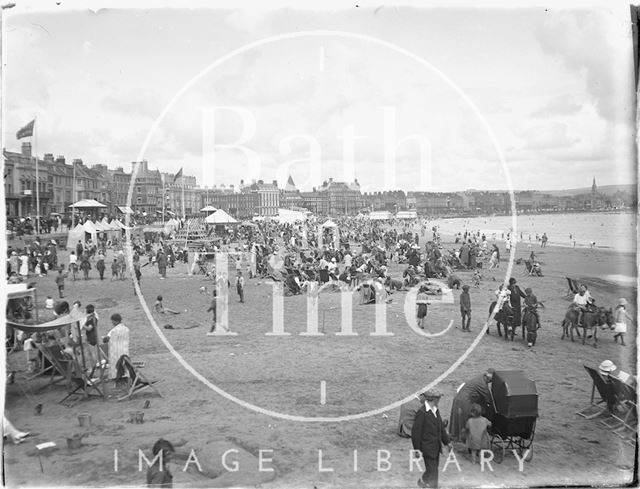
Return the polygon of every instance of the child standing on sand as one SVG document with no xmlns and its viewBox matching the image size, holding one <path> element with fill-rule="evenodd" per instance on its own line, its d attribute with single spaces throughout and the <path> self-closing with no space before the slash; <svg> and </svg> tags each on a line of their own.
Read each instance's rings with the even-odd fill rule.
<svg viewBox="0 0 640 489">
<path fill-rule="evenodd" d="M 55 282 L 57 286 L 60 298 L 64 298 L 64 281 L 67 276 L 67 275 L 64 271 L 64 265 L 61 265 L 59 269 L 58 274 L 55 279 Z"/>
<path fill-rule="evenodd" d="M 469 286 L 465 284 L 462 288 L 463 290 L 460 296 L 460 308 L 462 323 L 462 331 L 470 332 L 471 310 L 471 305 L 469 291 Z"/>
<path fill-rule="evenodd" d="M 625 298 L 620 298 L 617 306 L 615 312 L 615 319 L 614 332 L 616 333 L 614 336 L 614 340 L 617 344 L 618 337 L 620 337 L 622 346 L 626 345 L 624 341 L 624 336 L 627 330 L 627 319 L 632 320 L 633 318 L 627 313 L 626 308 L 627 302 Z"/>
<path fill-rule="evenodd" d="M 467 449 L 471 451 L 472 464 L 475 464 L 478 458 L 479 451 L 485 449 L 489 449 L 490 447 L 488 431 L 486 430 L 493 424 L 486 418 L 481 416 L 482 408 L 479 404 L 474 403 L 471 407 L 471 416 L 467 421 L 465 428 L 466 434 L 466 443 Z"/>
</svg>

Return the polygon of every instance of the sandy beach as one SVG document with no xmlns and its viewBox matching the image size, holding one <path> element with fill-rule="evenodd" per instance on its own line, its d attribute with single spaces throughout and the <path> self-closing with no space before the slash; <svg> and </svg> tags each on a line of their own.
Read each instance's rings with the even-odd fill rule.
<svg viewBox="0 0 640 489">
<path fill-rule="evenodd" d="M 636 372 L 636 326 L 631 326 L 625 347 L 614 343 L 612 330 L 598 331 L 599 345 L 561 340 L 561 322 L 568 305 L 566 276 L 587 284 L 598 305 L 614 308 L 619 296 L 629 299 L 629 313 L 636 316 L 635 254 L 598 249 L 518 247 L 515 258 L 526 258 L 533 248 L 542 264 L 544 277 L 528 277 L 522 265 L 514 265 L 511 274 L 522 288 L 531 287 L 546 307 L 541 312 L 542 325 L 536 346 L 530 350 L 519 335 L 513 343 L 498 337 L 493 323 L 488 334 L 483 333 L 488 307 L 507 271 L 507 257 L 501 244 L 502 259 L 499 270 L 483 270 L 481 286 L 470 290 L 473 312 L 471 335 L 460 331 L 457 290 L 453 291 L 454 304 L 431 304 L 426 332 L 438 333 L 453 319 L 453 325 L 444 335 L 428 338 L 417 336 L 404 321 L 405 292 L 395 292 L 386 312 L 390 337 L 372 336 L 375 306 L 361 306 L 353 295 L 353 336 L 340 336 L 340 293 L 322 292 L 319 302 L 319 336 L 304 336 L 307 296 L 284 297 L 284 327 L 289 336 L 266 336 L 272 327 L 272 285 L 261 279 L 247 280 L 244 305 L 231 290 L 229 302 L 229 324 L 237 336 L 206 336 L 210 326 L 209 296 L 199 290 L 205 285 L 211 291 L 213 283 L 202 275 L 188 276 L 184 263 L 168 270 L 167 280 L 159 280 L 157 268 L 143 267 L 142 288 L 147 305 L 152 308 L 156 295 L 163 294 L 165 305 L 182 313 L 175 316 L 154 316 L 158 330 L 154 329 L 133 292 L 131 281 L 100 281 L 93 269 L 90 280 L 66 281 L 67 300 L 94 304 L 100 316 L 99 333 L 107 334 L 110 314 L 120 312 L 131 331 L 131 357 L 146 364 L 141 370 L 149 379 L 158 380 L 162 398 L 143 393 L 125 402 L 116 402 L 119 391 L 107 383 L 107 399 L 83 401 L 69 409 L 58 403 L 66 394 L 63 386 L 50 386 L 44 376 L 26 384 L 24 351 L 8 355 L 8 371 L 17 371 L 15 383 L 6 387 L 6 415 L 20 429 L 32 433 L 23 444 L 5 446 L 6 481 L 9 486 L 144 486 L 146 467 L 139 471 L 139 448 L 149 457 L 152 444 L 161 436 L 179 446 L 179 455 L 172 465 L 175 487 L 415 487 L 420 471 L 410 465 L 410 441 L 396 435 L 399 409 L 395 408 L 374 415 L 338 422 L 304 422 L 272 416 L 241 406 L 209 388 L 182 365 L 157 335 L 159 330 L 187 364 L 212 385 L 253 406 L 290 417 L 341 417 L 383 408 L 418 391 L 446 371 L 480 337 L 476 348 L 437 386 L 444 394 L 439 406 L 446 419 L 458 385 L 489 367 L 499 370 L 524 370 L 537 384 L 540 414 L 535 435 L 533 457 L 521 470 L 513 454 L 483 472 L 459 449 L 455 453 L 458 464 L 450 463 L 443 472 L 446 455 L 441 458 L 440 482 L 442 486 L 625 484 L 632 479 L 634 449 L 596 420 L 587 420 L 574 414 L 588 405 L 592 384 L 583 367 L 609 359 L 628 372 Z M 43 308 L 45 296 L 57 297 L 53 275 L 36 279 L 41 321 L 53 317 Z M 81 449 L 67 449 L 66 438 L 74 434 L 85 434 Z M 39 457 L 36 444 L 54 441 L 58 448 Z M 130 411 L 144 411 L 144 424 L 127 423 Z M 92 415 L 92 426 L 80 427 L 77 416 L 85 411 Z M 400 277 L 403 268 L 395 264 L 390 267 L 391 275 Z M 471 272 L 457 272 L 465 283 L 471 284 Z M 326 401 L 321 403 L 321 382 L 326 385 Z M 35 404 L 42 404 L 42 415 L 34 415 Z M 192 449 L 188 470 L 182 471 Z"/>
</svg>

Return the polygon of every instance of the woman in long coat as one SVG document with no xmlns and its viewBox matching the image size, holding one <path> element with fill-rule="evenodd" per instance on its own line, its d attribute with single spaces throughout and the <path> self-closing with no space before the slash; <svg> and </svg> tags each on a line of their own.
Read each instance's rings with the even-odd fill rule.
<svg viewBox="0 0 640 489">
<path fill-rule="evenodd" d="M 488 369 L 486 372 L 467 381 L 456 395 L 453 401 L 449 425 L 449 433 L 452 440 L 457 441 L 461 441 L 461 435 L 470 416 L 472 404 L 479 404 L 483 409 L 483 415 L 486 414 L 491 403 L 491 398 L 489 390 L 489 384 L 493 378 L 494 369 Z"/>
<path fill-rule="evenodd" d="M 468 244 L 464 243 L 461 248 L 460 251 L 460 260 L 467 268 L 469 265 L 469 256 L 470 248 Z"/>
<path fill-rule="evenodd" d="M 510 304 L 513 310 L 514 315 L 513 318 L 513 327 L 516 328 L 521 326 L 521 298 L 525 298 L 526 294 L 521 290 L 517 283 L 516 279 L 512 277 L 509 282 L 508 290 L 510 291 Z"/>
<path fill-rule="evenodd" d="M 117 363 L 121 356 L 125 355 L 129 356 L 129 328 L 123 324 L 121 315 L 116 313 L 111 316 L 113 327 L 107 334 L 109 363 L 109 379 L 115 379 L 117 375 Z"/>
</svg>

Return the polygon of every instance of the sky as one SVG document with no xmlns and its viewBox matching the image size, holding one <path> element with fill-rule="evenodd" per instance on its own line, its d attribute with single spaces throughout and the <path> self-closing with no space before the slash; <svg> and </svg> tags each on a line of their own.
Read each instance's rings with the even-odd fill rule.
<svg viewBox="0 0 640 489">
<path fill-rule="evenodd" d="M 32 7 L 18 1 L 16 7 L 3 11 L 3 147 L 18 151 L 17 130 L 36 116 L 37 133 L 33 142 L 39 155 L 46 153 L 131 170 L 131 162 L 146 158 L 151 168 L 194 175 L 203 187 L 261 179 L 283 185 L 290 173 L 300 190 L 310 190 L 330 177 L 340 181 L 357 179 L 363 191 L 394 189 L 440 191 L 472 189 L 558 189 L 590 186 L 593 176 L 600 185 L 633 183 L 636 179 L 634 86 L 631 30 L 628 3 L 591 3 L 581 9 L 566 3 L 563 8 L 531 5 L 506 8 L 492 3 L 480 8 L 409 4 L 392 7 L 361 3 L 306 4 L 303 8 L 281 2 L 260 9 L 222 3 L 216 8 L 149 8 L 131 1 L 128 8 L 86 9 L 77 5 Z"/>
</svg>

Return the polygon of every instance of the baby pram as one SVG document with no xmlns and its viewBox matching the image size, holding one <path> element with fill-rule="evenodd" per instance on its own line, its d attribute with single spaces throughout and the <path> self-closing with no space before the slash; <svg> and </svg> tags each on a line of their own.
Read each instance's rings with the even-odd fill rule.
<svg viewBox="0 0 640 489">
<path fill-rule="evenodd" d="M 535 382 L 527 378 L 523 371 L 498 371 L 494 373 L 490 391 L 492 399 L 493 412 L 488 412 L 487 416 L 492 423 L 489 433 L 491 437 L 490 443 L 496 463 L 501 463 L 507 450 L 516 450 L 519 457 L 524 457 L 525 461 L 530 461 L 533 456 L 533 443 L 538 412 L 538 396 Z"/>
</svg>

